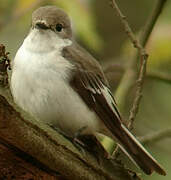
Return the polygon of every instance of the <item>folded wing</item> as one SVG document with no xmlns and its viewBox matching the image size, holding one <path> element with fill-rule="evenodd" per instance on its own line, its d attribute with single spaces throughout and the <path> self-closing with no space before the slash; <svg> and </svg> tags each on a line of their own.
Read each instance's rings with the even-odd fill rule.
<svg viewBox="0 0 171 180">
<path fill-rule="evenodd" d="M 99 65 L 95 59 L 83 49 L 76 44 L 75 47 L 71 46 L 64 48 L 63 52 L 63 56 L 72 62 L 75 66 L 76 70 L 73 69 L 73 77 L 70 83 L 73 88 L 80 96 L 90 109 L 96 112 L 96 113 L 103 122 L 104 124 L 115 138 L 117 139 L 120 146 L 123 151 L 147 174 L 151 174 L 154 171 L 162 175 L 167 175 L 163 169 L 157 162 L 145 149 L 128 130 L 121 121 L 121 118 L 116 106 L 116 104 L 108 87 L 108 84 Z"/>
</svg>

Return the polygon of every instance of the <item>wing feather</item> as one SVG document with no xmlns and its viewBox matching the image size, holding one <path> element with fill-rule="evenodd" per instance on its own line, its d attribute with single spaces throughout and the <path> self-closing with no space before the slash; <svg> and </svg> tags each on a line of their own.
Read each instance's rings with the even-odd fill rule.
<svg viewBox="0 0 171 180">
<path fill-rule="evenodd" d="M 130 158 L 134 160 L 138 166 L 147 174 L 151 174 L 154 170 L 160 174 L 165 175 L 165 172 L 157 162 L 143 147 L 136 139 L 127 129 L 122 123 L 120 114 L 117 108 L 116 103 L 109 89 L 107 80 L 105 78 L 100 66 L 96 60 L 88 53 L 82 48 L 76 44 L 74 46 L 70 46 L 63 49 L 63 56 L 74 64 L 75 68 L 72 73 L 72 78 L 70 83 L 72 87 L 80 96 L 90 109 L 90 110 L 95 111 L 97 115 L 115 138 L 119 141 L 124 152 L 128 153 Z"/>
</svg>

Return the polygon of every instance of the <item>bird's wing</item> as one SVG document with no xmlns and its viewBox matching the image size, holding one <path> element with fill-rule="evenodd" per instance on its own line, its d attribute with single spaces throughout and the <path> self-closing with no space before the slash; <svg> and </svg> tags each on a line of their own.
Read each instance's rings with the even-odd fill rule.
<svg viewBox="0 0 171 180">
<path fill-rule="evenodd" d="M 80 96 L 90 109 L 91 110 L 95 111 L 98 116 L 103 122 L 106 127 L 107 127 L 114 137 L 118 140 L 122 147 L 123 151 L 130 155 L 129 157 L 141 167 L 146 174 L 151 174 L 154 170 L 160 174 L 165 175 L 164 171 L 156 161 L 143 147 L 127 129 L 122 123 L 120 115 L 117 109 L 116 104 L 112 95 L 108 87 L 107 81 L 105 78 L 100 66 L 96 60 L 86 51 L 77 44 L 72 45 L 64 48 L 63 51 L 63 56 L 74 64 L 77 70 L 73 70 L 73 77 L 70 83 L 72 87 Z"/>
<path fill-rule="evenodd" d="M 73 88 L 81 97 L 88 106 L 91 109 L 96 112 L 98 116 L 103 120 L 104 124 L 112 131 L 111 127 L 114 125 L 115 126 L 121 126 L 121 120 L 120 115 L 117 109 L 116 104 L 112 95 L 109 89 L 109 87 L 108 83 L 98 62 L 86 51 L 78 45 L 74 43 L 74 46 L 69 46 L 63 49 L 63 56 L 74 64 L 76 68 L 75 71 L 73 68 L 73 77 L 70 83 Z M 102 119 L 103 118 L 102 117 L 106 117 L 106 119 Z M 111 118 L 108 117 L 110 114 Z"/>
<path fill-rule="evenodd" d="M 116 105 L 115 101 L 110 91 L 108 83 L 98 62 L 84 49 L 78 45 L 74 43 L 72 46 L 68 46 L 63 49 L 63 56 L 73 64 L 75 65 L 76 69 L 75 71 L 73 68 L 73 76 L 70 83 L 72 87 L 79 95 L 91 110 L 95 111 L 96 113 L 103 122 L 105 125 L 113 135 L 117 138 L 116 132 L 119 136 L 123 136 L 125 135 L 121 133 L 123 132 L 118 131 L 122 126 L 121 117 Z"/>
</svg>

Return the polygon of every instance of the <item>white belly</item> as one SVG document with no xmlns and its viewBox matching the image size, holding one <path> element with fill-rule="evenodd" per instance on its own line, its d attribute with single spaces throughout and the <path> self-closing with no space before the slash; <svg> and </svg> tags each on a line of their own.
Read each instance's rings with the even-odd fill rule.
<svg viewBox="0 0 171 180">
<path fill-rule="evenodd" d="M 91 131 L 98 131 L 100 126 L 99 120 L 94 112 L 90 111 L 86 104 L 82 100 L 79 96 L 69 85 L 70 70 L 73 68 L 71 64 L 63 58 L 55 58 L 59 55 L 55 52 L 48 52 L 43 54 L 39 53 L 34 53 L 29 51 L 22 46 L 17 53 L 14 62 L 13 70 L 11 80 L 11 88 L 14 99 L 17 104 L 26 111 L 34 116 L 38 120 L 42 121 L 46 123 L 52 124 L 60 128 L 65 131 L 69 134 L 73 134 L 75 132 L 79 129 L 86 126 L 88 133 Z"/>
</svg>

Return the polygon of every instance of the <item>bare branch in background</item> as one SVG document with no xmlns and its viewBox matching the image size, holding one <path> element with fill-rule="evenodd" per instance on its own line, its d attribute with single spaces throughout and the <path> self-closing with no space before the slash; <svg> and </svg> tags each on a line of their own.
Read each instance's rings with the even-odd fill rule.
<svg viewBox="0 0 171 180">
<path fill-rule="evenodd" d="M 130 112 L 128 128 L 132 129 L 134 120 L 135 120 L 136 115 L 138 111 L 139 106 L 142 95 L 143 83 L 145 78 L 146 72 L 147 57 L 146 59 L 143 54 L 142 55 L 140 50 L 141 64 L 140 69 L 137 82 L 137 88 L 135 96 L 133 103 L 133 105 Z M 147 24 L 141 36 L 140 37 L 140 41 L 142 44 L 142 46 L 145 46 L 152 31 L 154 26 L 157 21 L 157 20 L 161 13 L 167 0 L 158 0 L 158 1 L 154 9 L 151 17 L 147 23 Z M 139 59 L 138 57 L 137 60 Z"/>
<path fill-rule="evenodd" d="M 158 80 L 168 83 L 170 83 L 171 85 L 171 74 L 169 75 L 168 73 L 156 71 L 150 71 L 148 72 L 147 73 L 147 77 Z"/>
<path fill-rule="evenodd" d="M 123 108 L 125 103 L 126 97 L 127 96 L 129 91 L 135 82 L 135 81 L 137 77 L 137 64 L 139 63 L 139 59 L 141 60 L 140 63 L 140 69 L 137 82 L 137 87 L 135 96 L 132 107 L 130 111 L 130 114 L 128 124 L 128 128 L 132 129 L 133 123 L 137 114 L 140 102 L 142 96 L 142 92 L 146 70 L 146 65 L 148 56 L 144 48 L 145 44 L 146 44 L 154 26 L 163 8 L 166 1 L 167 0 L 158 0 L 154 9 L 151 17 L 147 23 L 146 27 L 143 33 L 141 34 L 140 41 L 137 40 L 125 17 L 122 13 L 117 4 L 115 0 L 111 0 L 111 4 L 113 8 L 116 12 L 120 20 L 123 25 L 124 29 L 135 48 L 139 49 L 138 50 L 135 54 L 133 59 L 129 62 L 128 66 L 124 74 L 116 92 L 116 96 L 118 104 L 119 104 L 120 108 Z M 118 155 L 118 150 L 119 148 L 117 147 L 114 152 L 117 157 Z"/>
<path fill-rule="evenodd" d="M 140 69 L 137 82 L 137 87 L 135 97 L 134 99 L 132 108 L 130 112 L 129 121 L 128 127 L 131 129 L 135 118 L 138 111 L 138 109 L 142 95 L 143 84 L 146 72 L 146 65 L 148 56 L 146 52 L 145 51 L 144 47 L 147 42 L 149 37 L 156 22 L 163 8 L 166 1 L 167 0 L 158 0 L 154 9 L 151 17 L 147 23 L 146 27 L 140 37 L 140 41 L 137 40 L 127 21 L 125 16 L 122 13 L 118 7 L 115 0 L 111 0 L 112 6 L 115 10 L 121 21 L 124 27 L 125 31 L 128 35 L 129 39 L 130 39 L 134 46 L 134 47 L 138 49 L 138 52 L 136 52 L 135 56 L 130 63 L 127 68 L 124 74 L 120 84 L 116 93 L 116 97 L 118 98 L 119 104 L 119 105 L 123 106 L 125 102 L 126 96 L 134 83 L 137 76 L 137 72 L 136 67 L 140 58 L 141 62 Z"/>
<path fill-rule="evenodd" d="M 133 32 L 129 25 L 127 19 L 126 21 L 126 16 L 123 15 L 117 4 L 115 0 L 111 0 L 111 5 L 117 14 L 120 19 L 121 22 L 124 28 L 124 29 L 132 43 L 133 43 L 134 47 L 138 49 L 140 51 L 141 55 L 144 54 L 142 55 L 147 56 L 147 54 L 145 50 L 136 38 L 136 37 Z"/>
<path fill-rule="evenodd" d="M 123 107 L 124 108 L 126 97 L 130 89 L 135 82 L 137 73 L 136 69 L 137 63 L 137 59 L 138 58 L 132 58 L 134 59 L 130 60 L 127 68 L 125 72 L 119 85 L 115 95 L 117 100 L 117 102 L 122 112 Z M 140 52 L 141 58 L 142 60 L 146 60 L 148 56 L 144 49 L 136 38 L 127 21 L 125 16 L 122 13 L 117 5 L 115 0 L 111 0 L 111 4 L 120 19 L 120 20 L 123 25 L 125 31 L 129 38 L 133 44 L 133 46 L 139 50 L 140 51 L 136 54 L 136 57 L 137 57 L 137 54 L 139 55 Z"/>
<path fill-rule="evenodd" d="M 155 132 L 151 133 L 142 137 L 140 137 L 138 138 L 142 144 L 149 144 L 149 143 L 151 144 L 155 142 L 159 141 L 163 139 L 170 138 L 171 136 L 171 128 L 169 128 L 167 129 L 162 130 Z"/>
<path fill-rule="evenodd" d="M 115 76 L 116 72 L 117 74 L 119 73 L 120 78 L 123 74 L 126 68 L 124 64 L 116 63 L 117 62 L 111 63 L 113 62 L 109 63 L 105 65 L 103 65 L 103 70 L 105 74 L 108 79 L 109 82 L 111 82 L 111 86 L 116 80 Z M 171 84 L 171 74 L 157 70 L 153 71 L 155 70 L 148 70 L 146 73 L 146 77 L 149 78 L 161 81 L 167 83 Z M 109 75 L 110 73 L 110 77 Z"/>
</svg>

